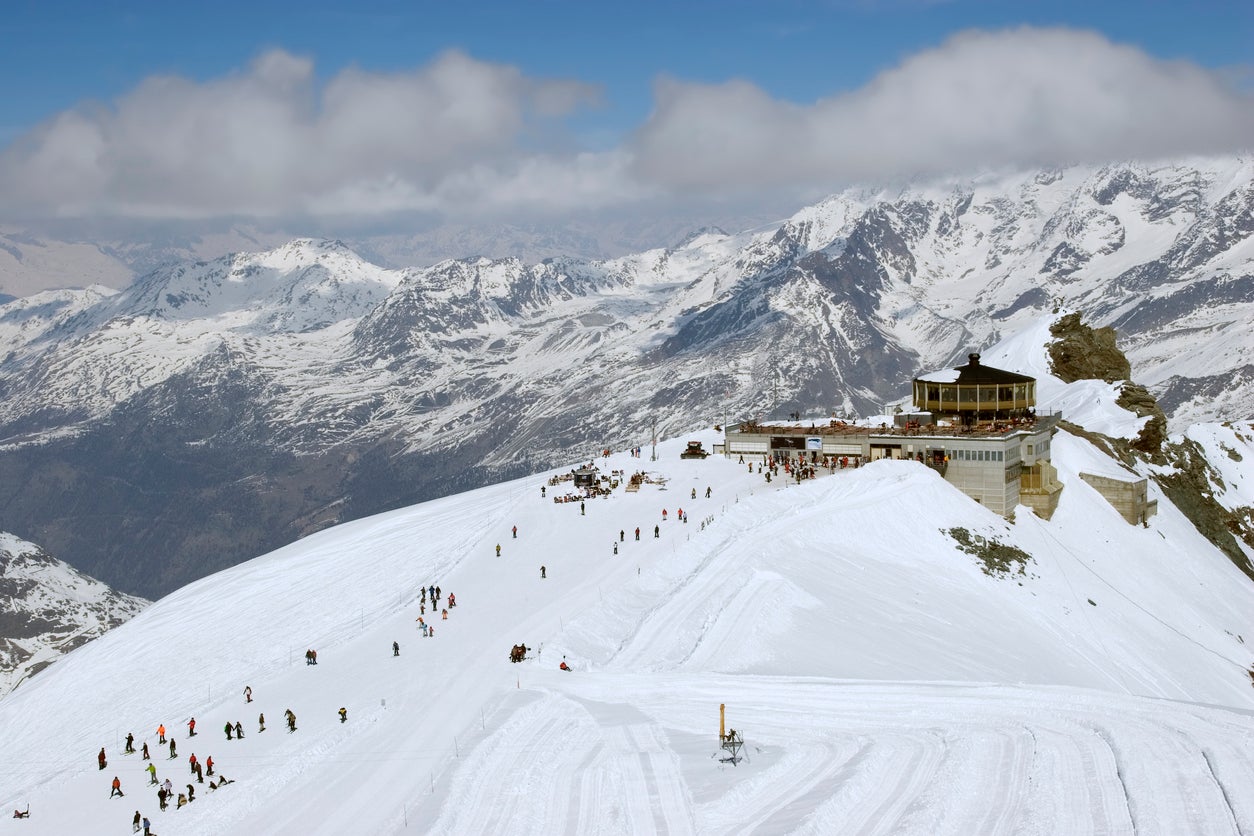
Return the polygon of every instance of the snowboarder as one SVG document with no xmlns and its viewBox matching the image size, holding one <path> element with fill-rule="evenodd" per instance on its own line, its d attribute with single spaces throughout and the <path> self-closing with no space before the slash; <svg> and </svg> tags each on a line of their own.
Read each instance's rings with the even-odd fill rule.
<svg viewBox="0 0 1254 836">
<path fill-rule="evenodd" d="M 448 612 L 447 608 L 443 609 L 442 610 L 442 620 L 447 620 L 448 618 Z"/>
<path fill-rule="evenodd" d="M 133 819 L 133 832 L 138 832 L 140 828 L 140 822 L 142 817 L 140 812 L 136 809 Z"/>
<path fill-rule="evenodd" d="M 618 553 L 618 544 L 614 542 L 613 547 L 613 554 L 617 555 Z"/>
<path fill-rule="evenodd" d="M 169 759 L 177 759 L 176 746 L 175 739 L 171 738 L 169 741 L 169 753 L 170 751 Z"/>
<path fill-rule="evenodd" d="M 626 541 L 625 540 L 625 532 L 622 530 L 620 530 L 620 542 Z"/>
<path fill-rule="evenodd" d="M 448 599 L 448 607 L 452 608 L 456 606 L 455 601 L 455 595 L 450 592 Z"/>
<path fill-rule="evenodd" d="M 152 833 L 150 820 L 146 816 L 142 818 L 142 822 L 143 836 L 156 836 Z"/>
<path fill-rule="evenodd" d="M 434 608 L 434 603 L 439 601 L 442 596 L 441 588 L 437 585 L 435 589 L 435 597 L 433 603 L 433 610 Z"/>
<path fill-rule="evenodd" d="M 517 535 L 517 527 L 516 525 L 512 527 L 512 535 L 513 539 L 516 539 Z"/>
<path fill-rule="evenodd" d="M 658 525 L 655 525 L 654 536 L 655 534 L 655 539 L 660 537 L 660 529 Z"/>
<path fill-rule="evenodd" d="M 20 819 L 25 819 L 30 817 L 29 803 L 25 811 L 14 809 L 13 818 Z"/>
<path fill-rule="evenodd" d="M 99 770 L 104 770 L 107 765 L 107 761 L 105 749 L 103 746 L 98 754 L 98 766 Z"/>
<path fill-rule="evenodd" d="M 707 499 L 711 497 L 711 487 L 707 486 L 706 490 L 705 495 Z"/>
<path fill-rule="evenodd" d="M 188 722 L 189 737 L 195 736 L 195 728 L 196 722 L 194 717 L 191 717 Z"/>
<path fill-rule="evenodd" d="M 159 808 L 161 811 L 165 811 L 167 807 L 166 801 L 167 797 L 167 793 L 164 787 L 160 787 L 157 793 L 159 804 Z"/>
<path fill-rule="evenodd" d="M 546 579 L 547 575 L 546 574 L 546 568 L 543 564 L 540 568 L 540 572 L 541 576 L 542 579 Z"/>
<path fill-rule="evenodd" d="M 559 665 L 559 669 L 565 671 L 569 672 L 571 670 L 566 661 L 565 656 L 563 658 Z"/>
<path fill-rule="evenodd" d="M 229 741 L 233 739 L 232 733 L 233 727 L 229 720 L 224 725 L 224 731 L 226 735 L 226 739 Z"/>
<path fill-rule="evenodd" d="M 695 486 L 691 491 L 691 499 L 695 500 L 697 496 Z"/>
<path fill-rule="evenodd" d="M 434 627 L 433 625 L 428 627 L 428 634 L 427 632 L 428 637 L 433 637 L 434 635 Z"/>
<path fill-rule="evenodd" d="M 134 737 L 133 733 L 128 732 L 127 739 L 126 737 L 125 753 L 128 754 L 134 753 L 135 751 L 133 744 Z"/>
<path fill-rule="evenodd" d="M 159 736 L 159 744 L 165 744 L 166 742 L 165 734 L 166 730 L 163 724 L 160 724 L 157 731 Z"/>
<path fill-rule="evenodd" d="M 190 782 L 187 786 L 187 798 L 189 804 L 194 800 L 194 786 Z"/>
<path fill-rule="evenodd" d="M 338 711 L 341 723 L 346 722 L 347 716 L 347 710 L 345 707 L 341 707 Z"/>
<path fill-rule="evenodd" d="M 501 551 L 501 547 L 499 543 L 497 543 L 495 548 L 497 557 L 500 557 Z"/>
<path fill-rule="evenodd" d="M 638 541 L 640 540 L 640 528 L 636 526 L 635 533 L 635 540 Z"/>
<path fill-rule="evenodd" d="M 237 721 L 234 725 L 234 729 L 235 733 L 237 739 L 242 739 L 244 735 L 241 723 Z"/>
<path fill-rule="evenodd" d="M 259 723 L 259 733 L 264 732 L 265 728 L 265 722 L 264 713 L 260 713 L 258 721 Z"/>
<path fill-rule="evenodd" d="M 206 770 L 206 774 L 213 776 L 214 774 L 214 765 L 212 756 L 209 756 L 205 763 Z"/>
<path fill-rule="evenodd" d="M 142 758 L 146 760 L 150 760 L 149 748 L 147 742 L 145 741 L 142 746 Z"/>
<path fill-rule="evenodd" d="M 197 759 L 193 752 L 189 757 L 189 770 L 193 775 L 196 769 Z"/>
<path fill-rule="evenodd" d="M 252 690 L 250 686 L 246 686 L 243 693 L 245 697 L 247 703 L 251 703 L 252 699 Z"/>
<path fill-rule="evenodd" d="M 394 656 L 399 656 L 399 643 L 396 641 L 394 641 L 392 647 Z"/>
<path fill-rule="evenodd" d="M 203 778 L 203 773 L 204 769 L 201 763 L 197 762 L 194 767 L 194 773 L 196 777 L 198 783 L 204 783 Z"/>
<path fill-rule="evenodd" d="M 546 495 L 546 488 L 542 484 L 541 489 L 541 495 L 543 499 Z"/>
<path fill-rule="evenodd" d="M 294 732 L 296 729 L 296 718 L 293 712 L 288 708 L 285 713 L 289 730 L 289 732 Z"/>
<path fill-rule="evenodd" d="M 663 508 L 661 514 L 662 520 L 665 521 L 667 520 L 667 516 L 668 514 L 667 509 Z"/>
<path fill-rule="evenodd" d="M 186 795 L 181 792 L 178 796 L 176 804 L 176 810 L 187 804 L 188 800 Z"/>
<path fill-rule="evenodd" d="M 112 781 L 112 789 L 109 797 L 111 798 L 115 796 L 124 797 L 124 793 L 120 790 L 121 784 L 120 780 L 116 775 Z"/>
</svg>

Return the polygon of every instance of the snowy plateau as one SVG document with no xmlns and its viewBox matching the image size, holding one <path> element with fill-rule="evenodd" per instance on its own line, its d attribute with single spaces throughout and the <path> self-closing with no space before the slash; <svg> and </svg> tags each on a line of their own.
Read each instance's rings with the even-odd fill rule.
<svg viewBox="0 0 1254 836">
<path fill-rule="evenodd" d="M 1254 160 L 1233 157 L 1015 173 L 894 190 L 850 189 L 767 227 L 731 234 L 706 228 L 678 245 L 608 260 L 471 258 L 397 271 L 370 264 L 339 241 L 300 239 L 269 250 L 159 268 L 120 291 L 98 286 L 33 294 L 0 307 L 0 525 L 124 592 L 151 598 L 327 526 L 560 465 L 576 451 L 637 444 L 655 423 L 662 438 L 730 420 L 802 412 L 807 418 L 873 414 L 908 397 L 911 377 L 964 360 L 1058 309 L 1076 310 L 1093 326 L 1114 326 L 1138 381 L 1153 393 L 1177 433 L 1195 422 L 1248 418 L 1253 412 L 1250 313 L 1254 297 Z"/>
<path fill-rule="evenodd" d="M 185 586 L 0 698 L 0 803 L 31 813 L 5 832 L 36 834 L 126 833 L 136 811 L 150 818 L 157 834 L 501 833 L 1124 834 L 1237 834 L 1254 832 L 1254 585 L 1151 483 L 1160 510 L 1145 527 L 1129 525 L 1078 473 L 1129 473 L 1086 439 L 1060 431 L 1052 458 L 1066 487 L 1050 521 L 1019 507 L 1012 521 L 992 514 L 915 461 L 880 461 L 795 484 L 765 478 L 734 458 L 680 459 L 689 437 L 711 446 L 721 435 L 709 429 L 642 450 L 595 457 L 601 472 L 648 473 L 639 491 L 559 503 L 569 484 L 548 481 L 582 462 L 339 525 Z M 1207 423 L 1187 431 L 1214 464 L 1214 492 L 1233 508 L 1252 504 L 1254 429 Z M 195 787 L 194 802 L 161 812 L 141 755 L 123 753 L 126 734 L 149 746 L 158 779 Z M 1022 551 L 1023 562 L 996 573 L 956 545 L 955 528 Z M 719 705 L 745 742 L 740 763 L 726 763 L 719 742 Z M 1090 398 L 1089 423 L 1107 430 L 1128 423 L 1123 411 Z M 445 619 L 418 591 L 433 584 L 457 600 Z M 191 754 L 215 766 L 202 785 L 188 771 Z M 1049 379 L 1050 397 L 1080 399 L 1071 386 Z M 176 741 L 177 756 L 157 742 L 159 724 Z M 518 665 L 507 658 L 520 642 L 531 650 Z M 244 737 L 227 741 L 223 726 L 239 722 Z M 125 796 L 109 797 L 115 775 Z"/>
</svg>

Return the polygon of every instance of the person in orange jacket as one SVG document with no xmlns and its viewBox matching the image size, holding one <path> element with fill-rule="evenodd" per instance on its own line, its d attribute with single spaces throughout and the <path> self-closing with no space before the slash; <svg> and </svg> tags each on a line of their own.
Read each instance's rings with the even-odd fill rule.
<svg viewBox="0 0 1254 836">
<path fill-rule="evenodd" d="M 159 736 L 159 744 L 165 744 L 166 742 L 165 734 L 166 732 L 164 725 L 160 724 L 158 728 L 157 732 Z"/>
<path fill-rule="evenodd" d="M 111 798 L 115 796 L 123 797 L 124 795 L 120 788 L 120 780 L 116 775 L 112 781 L 112 787 L 110 797 Z"/>
</svg>

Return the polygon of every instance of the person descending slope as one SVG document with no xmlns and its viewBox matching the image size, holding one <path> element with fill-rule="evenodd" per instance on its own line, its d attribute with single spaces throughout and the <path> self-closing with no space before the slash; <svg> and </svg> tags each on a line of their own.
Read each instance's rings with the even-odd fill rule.
<svg viewBox="0 0 1254 836">
<path fill-rule="evenodd" d="M 123 797 L 124 793 L 120 790 L 121 784 L 120 780 L 116 775 L 112 781 L 112 789 L 109 797 L 111 798 L 115 796 Z"/>
<path fill-rule="evenodd" d="M 347 718 L 347 710 L 345 707 L 341 707 L 338 711 L 341 723 L 345 723 Z"/>
<path fill-rule="evenodd" d="M 501 547 L 499 543 L 495 545 L 496 557 L 500 557 L 501 553 Z"/>
<path fill-rule="evenodd" d="M 224 730 L 227 740 L 229 741 L 233 739 L 232 733 L 233 731 L 233 727 L 230 721 L 227 721 L 224 726 Z"/>
<path fill-rule="evenodd" d="M 399 656 L 399 643 L 395 640 L 392 645 L 393 653 L 394 656 Z"/>
<path fill-rule="evenodd" d="M 98 769 L 103 770 L 106 768 L 107 764 L 106 752 L 104 747 L 102 747 L 98 754 Z"/>
<path fill-rule="evenodd" d="M 265 728 L 265 722 L 264 713 L 260 713 L 258 718 L 259 726 L 259 733 L 264 732 Z"/>
<path fill-rule="evenodd" d="M 188 722 L 188 733 L 189 737 L 195 736 L 195 730 L 196 722 L 194 717 L 191 717 Z"/>
<path fill-rule="evenodd" d="M 296 731 L 296 718 L 294 713 L 288 708 L 285 713 L 289 730 L 289 733 Z"/>
<path fill-rule="evenodd" d="M 246 686 L 243 693 L 245 697 L 247 703 L 252 703 L 252 690 L 250 686 Z"/>
</svg>

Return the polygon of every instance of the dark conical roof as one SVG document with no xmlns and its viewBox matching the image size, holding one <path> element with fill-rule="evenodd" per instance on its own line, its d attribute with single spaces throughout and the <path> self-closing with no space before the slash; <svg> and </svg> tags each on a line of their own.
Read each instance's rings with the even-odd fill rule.
<svg viewBox="0 0 1254 836">
<path fill-rule="evenodd" d="M 963 385 L 991 385 L 1021 383 L 1035 381 L 1032 377 L 980 364 L 980 354 L 971 353 L 968 364 L 947 371 L 922 376 L 918 379 L 925 381 L 952 383 Z"/>
</svg>

